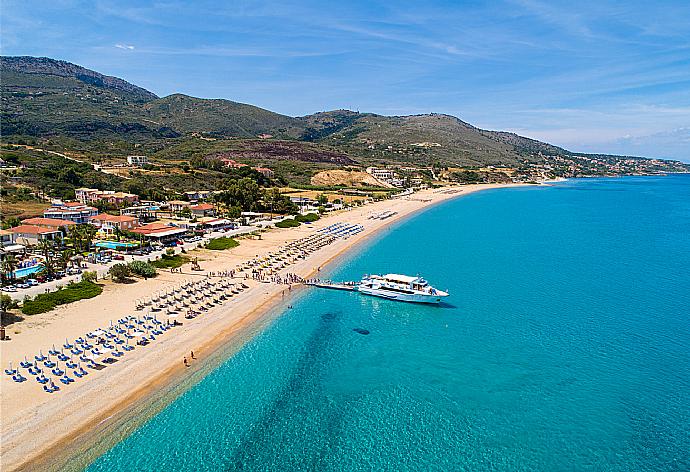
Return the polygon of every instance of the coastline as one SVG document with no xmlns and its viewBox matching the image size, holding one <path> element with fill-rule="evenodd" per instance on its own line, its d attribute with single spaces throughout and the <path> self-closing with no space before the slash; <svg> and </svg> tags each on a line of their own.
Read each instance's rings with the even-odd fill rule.
<svg viewBox="0 0 690 472">
<path fill-rule="evenodd" d="M 2 422 L 3 443 L 0 447 L 3 470 L 54 470 L 83 468 L 95 456 L 105 451 L 117 440 L 159 411 L 240 348 L 281 310 L 285 302 L 299 295 L 301 288 L 283 299 L 284 286 L 258 283 L 236 297 L 227 305 L 215 308 L 196 321 L 183 327 L 143 350 L 136 350 L 132 356 L 89 379 L 54 396 L 39 392 L 38 396 L 23 398 L 21 384 L 15 385 L 3 377 Z M 275 230 L 265 234 L 265 244 L 248 242 L 243 250 L 232 250 L 208 263 L 213 271 L 213 261 L 221 270 L 242 259 L 250 259 L 261 249 L 268 251 L 276 246 L 296 239 L 336 221 L 366 221 L 365 231 L 346 240 L 340 240 L 311 254 L 304 260 L 284 270 L 306 278 L 313 277 L 319 268 L 332 264 L 363 243 L 399 222 L 439 203 L 483 190 L 525 186 L 525 184 L 494 184 L 490 185 L 473 185 L 418 192 L 407 198 L 378 202 L 359 209 L 329 215 L 315 224 L 290 230 Z M 63 322 L 68 312 L 87 313 L 106 300 L 97 297 L 95 302 L 86 300 L 56 311 L 58 315 L 45 315 L 46 324 L 35 329 L 51 331 L 51 323 Z M 128 292 L 130 296 L 107 295 L 114 300 L 119 298 L 130 304 L 139 292 L 146 290 L 150 292 L 176 279 L 168 277 L 147 284 L 140 282 L 130 287 L 116 287 L 122 292 Z M 393 209 L 399 212 L 387 220 L 367 220 L 366 215 L 385 209 Z M 198 358 L 190 369 L 186 369 L 179 360 L 192 349 Z M 37 336 L 25 345 L 24 354 L 29 355 L 50 344 L 35 346 L 31 342 L 46 338 Z M 116 314 L 106 308 L 106 315 L 115 318 L 133 310 L 129 307 L 121 314 L 116 306 Z M 72 335 L 77 336 L 90 327 L 78 319 L 73 322 L 84 329 Z M 14 360 L 18 352 L 10 352 L 10 356 L 3 355 L 3 361 Z M 94 321 L 104 321 L 94 314 Z"/>
</svg>

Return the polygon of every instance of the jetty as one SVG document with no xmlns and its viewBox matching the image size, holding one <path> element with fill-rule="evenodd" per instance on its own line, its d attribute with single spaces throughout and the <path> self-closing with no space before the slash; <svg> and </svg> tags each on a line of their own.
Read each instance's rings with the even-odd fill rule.
<svg viewBox="0 0 690 472">
<path fill-rule="evenodd" d="M 320 288 L 322 288 L 337 290 L 352 291 L 357 291 L 357 284 L 353 282 L 337 283 L 332 282 L 328 281 L 308 281 L 303 284 Z"/>
</svg>

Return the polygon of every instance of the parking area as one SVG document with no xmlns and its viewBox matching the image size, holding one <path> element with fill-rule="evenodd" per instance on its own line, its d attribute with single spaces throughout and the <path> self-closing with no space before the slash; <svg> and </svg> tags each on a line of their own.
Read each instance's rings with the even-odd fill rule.
<svg viewBox="0 0 690 472">
<path fill-rule="evenodd" d="M 80 282 L 83 271 L 95 271 L 99 280 L 106 277 L 110 269 L 114 264 L 136 260 L 146 261 L 160 258 L 168 249 L 172 249 L 178 255 L 182 250 L 189 251 L 204 245 L 213 239 L 221 237 L 231 237 L 250 233 L 259 229 L 253 226 L 243 226 L 233 230 L 213 232 L 200 236 L 193 236 L 177 242 L 174 246 L 156 246 L 151 251 L 138 249 L 127 253 L 114 251 L 104 251 L 102 256 L 92 261 L 82 260 L 80 268 L 71 268 L 63 273 L 59 274 L 59 278 L 39 282 L 39 278 L 30 278 L 23 284 L 15 284 L 9 287 L 3 287 L 1 291 L 16 300 L 21 300 L 28 296 L 33 297 L 38 294 L 54 291 L 70 282 Z"/>
</svg>

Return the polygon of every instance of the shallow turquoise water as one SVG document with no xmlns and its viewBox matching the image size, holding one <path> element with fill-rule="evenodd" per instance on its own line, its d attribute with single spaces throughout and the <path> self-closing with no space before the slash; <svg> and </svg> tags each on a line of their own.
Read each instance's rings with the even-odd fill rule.
<svg viewBox="0 0 690 472">
<path fill-rule="evenodd" d="M 422 273 L 434 286 L 451 291 L 450 304 L 442 307 L 410 305 L 343 292 L 314 290 L 305 294 L 244 348 L 164 410 L 92 464 L 92 471 L 225 470 L 551 470 L 690 470 L 690 181 L 690 176 L 575 180 L 552 187 L 487 191 L 437 206 L 391 229 L 358 254 L 347 257 L 331 274 L 334 279 L 350 280 L 371 272 Z M 357 334 L 352 328 L 369 329 L 370 335 Z"/>
</svg>

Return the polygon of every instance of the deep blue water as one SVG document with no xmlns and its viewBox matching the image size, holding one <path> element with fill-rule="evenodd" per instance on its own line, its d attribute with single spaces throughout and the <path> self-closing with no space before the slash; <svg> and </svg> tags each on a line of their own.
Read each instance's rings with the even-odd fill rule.
<svg viewBox="0 0 690 472">
<path fill-rule="evenodd" d="M 350 255 L 331 271 L 333 279 L 354 280 L 364 273 L 395 272 L 424 275 L 433 285 L 450 290 L 449 305 L 438 307 L 403 304 L 349 293 L 320 290 L 308 291 L 248 345 L 90 466 L 92 471 L 227 470 L 423 470 L 605 470 L 609 471 L 690 470 L 690 175 L 568 181 L 553 187 L 486 191 L 439 205 L 390 229 L 359 253 Z M 352 329 L 365 328 L 371 334 L 361 335 Z"/>
</svg>

